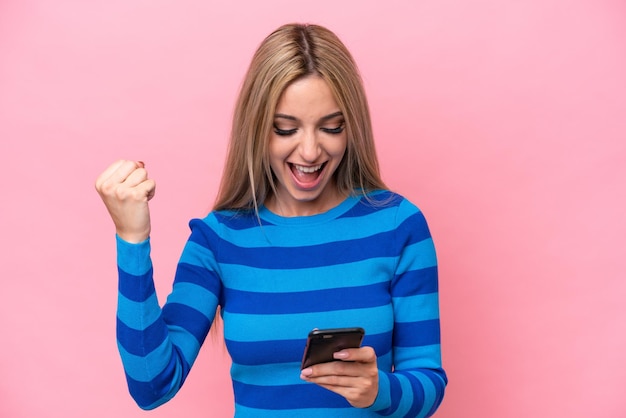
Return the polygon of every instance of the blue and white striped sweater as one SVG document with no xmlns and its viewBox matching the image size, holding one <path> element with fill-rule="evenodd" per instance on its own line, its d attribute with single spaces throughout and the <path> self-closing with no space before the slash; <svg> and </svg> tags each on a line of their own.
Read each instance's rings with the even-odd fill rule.
<svg viewBox="0 0 626 418">
<path fill-rule="evenodd" d="M 117 328 L 118 344 L 132 396 L 142 408 L 151 409 L 171 399 L 183 383 L 207 334 L 219 303 L 222 309 L 226 345 L 233 362 L 231 372 L 235 397 L 235 416 L 240 417 L 303 417 L 324 415 L 346 417 L 384 416 L 403 417 L 430 416 L 441 402 L 447 380 L 441 365 L 437 271 L 435 251 L 425 219 L 417 208 L 401 196 L 387 192 L 370 194 L 369 200 L 359 196 L 351 197 L 326 213 L 305 217 L 283 218 L 261 207 L 259 220 L 254 213 L 213 212 L 204 219 L 190 221 L 191 234 L 179 262 L 172 292 L 161 310 L 154 290 L 149 242 L 130 244 L 118 239 L 119 298 Z M 364 345 L 375 347 L 380 373 L 379 394 L 374 405 L 365 409 L 352 408 L 343 398 L 318 386 L 300 380 L 300 362 L 307 333 L 314 328 L 335 328 L 361 325 L 366 331 Z"/>
</svg>

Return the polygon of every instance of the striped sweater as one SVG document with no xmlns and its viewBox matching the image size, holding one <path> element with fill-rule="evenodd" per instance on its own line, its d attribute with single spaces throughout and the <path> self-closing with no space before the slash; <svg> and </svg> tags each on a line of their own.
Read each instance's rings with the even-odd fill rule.
<svg viewBox="0 0 626 418">
<path fill-rule="evenodd" d="M 406 199 L 390 192 L 371 193 L 369 201 L 362 196 L 350 197 L 328 212 L 306 217 L 281 217 L 262 207 L 258 214 L 215 210 L 203 219 L 190 221 L 191 234 L 178 263 L 172 292 L 161 309 L 155 293 L 149 241 L 133 245 L 117 238 L 119 283 L 117 339 L 130 393 L 141 408 L 152 409 L 171 399 L 181 387 L 206 337 L 219 304 L 223 316 L 225 344 L 232 359 L 231 375 L 235 399 L 235 417 L 368 417 L 372 416 L 421 417 L 432 415 L 442 401 L 447 378 L 441 366 L 437 265 L 433 243 L 423 213 Z M 367 330 L 363 345 L 375 348 L 379 371 L 379 392 L 374 405 L 364 409 L 353 408 L 343 397 L 300 379 L 300 363 L 307 333 L 314 328 L 333 328 L 358 326 Z"/>
</svg>

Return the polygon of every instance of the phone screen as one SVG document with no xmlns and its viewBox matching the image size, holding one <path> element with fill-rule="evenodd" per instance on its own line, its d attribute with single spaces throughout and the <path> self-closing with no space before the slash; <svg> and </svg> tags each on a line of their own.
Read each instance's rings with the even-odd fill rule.
<svg viewBox="0 0 626 418">
<path fill-rule="evenodd" d="M 346 348 L 356 348 L 360 347 L 365 333 L 364 329 L 359 327 L 348 328 L 328 329 L 323 330 L 315 329 L 309 333 L 306 346 L 303 357 L 301 367 L 303 369 L 315 364 L 335 361 L 332 354 Z"/>
</svg>

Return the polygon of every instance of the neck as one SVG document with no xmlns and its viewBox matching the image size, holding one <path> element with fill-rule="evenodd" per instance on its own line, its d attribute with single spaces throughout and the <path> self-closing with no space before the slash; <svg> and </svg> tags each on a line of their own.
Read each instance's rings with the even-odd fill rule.
<svg viewBox="0 0 626 418">
<path fill-rule="evenodd" d="M 346 197 L 346 196 L 337 191 L 331 195 L 333 196 L 324 196 L 324 200 L 319 198 L 311 201 L 296 202 L 292 203 L 280 198 L 280 191 L 266 199 L 265 205 L 270 211 L 280 216 L 287 217 L 312 216 L 323 213 L 339 205 Z"/>
</svg>

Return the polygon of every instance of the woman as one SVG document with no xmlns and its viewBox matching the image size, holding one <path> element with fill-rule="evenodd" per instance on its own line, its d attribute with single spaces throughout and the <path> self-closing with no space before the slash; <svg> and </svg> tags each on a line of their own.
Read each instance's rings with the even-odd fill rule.
<svg viewBox="0 0 626 418">
<path fill-rule="evenodd" d="M 442 401 L 447 380 L 440 357 L 437 263 L 427 224 L 420 211 L 406 199 L 387 190 L 379 175 L 367 102 L 358 70 L 347 49 L 331 31 L 317 25 L 285 25 L 268 36 L 256 51 L 237 100 L 226 166 L 214 210 L 207 217 L 190 221 L 191 234 L 180 259 L 172 291 L 162 309 L 158 305 L 151 273 L 149 202 L 156 188 L 141 162 L 117 161 L 101 174 L 95 184 L 116 226 L 119 270 L 118 343 L 131 394 L 143 409 L 152 409 L 172 398 L 182 385 L 218 312 L 224 325 L 224 338 L 233 362 L 231 370 L 237 417 L 378 416 L 431 416 Z M 362 347 L 337 351 L 334 361 L 299 369 L 307 333 L 314 328 L 356 327 L 367 330 Z"/>
</svg>

